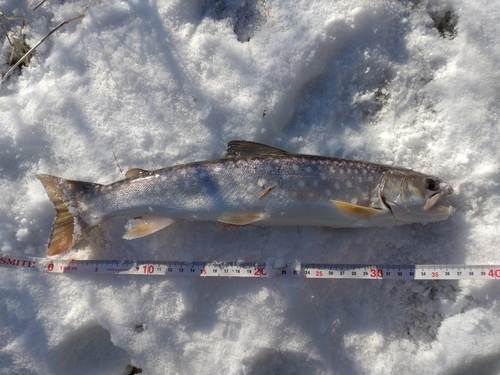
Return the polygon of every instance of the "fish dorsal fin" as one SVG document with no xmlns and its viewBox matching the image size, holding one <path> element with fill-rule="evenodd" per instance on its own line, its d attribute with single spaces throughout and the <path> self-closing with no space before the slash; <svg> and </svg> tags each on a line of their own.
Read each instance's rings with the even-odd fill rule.
<svg viewBox="0 0 500 375">
<path fill-rule="evenodd" d="M 126 172 L 126 178 L 133 178 L 138 176 L 144 173 L 146 173 L 149 171 L 138 168 L 132 168 Z"/>
<path fill-rule="evenodd" d="M 257 157 L 268 156 L 279 156 L 290 155 L 290 153 L 286 151 L 262 144 L 248 141 L 235 140 L 229 142 L 226 152 L 226 158 L 244 157 L 245 158 Z"/>
</svg>

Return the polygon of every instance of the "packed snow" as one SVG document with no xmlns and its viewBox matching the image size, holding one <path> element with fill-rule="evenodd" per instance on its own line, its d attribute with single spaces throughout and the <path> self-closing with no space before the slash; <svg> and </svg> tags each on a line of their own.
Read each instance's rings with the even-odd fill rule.
<svg viewBox="0 0 500 375">
<path fill-rule="evenodd" d="M 0 86 L 0 252 L 10 255 L 44 257 L 55 211 L 36 175 L 40 173 L 106 184 L 124 178 L 124 171 L 136 167 L 148 169 L 223 157 L 227 142 L 236 138 L 261 142 L 293 152 L 339 157 L 396 165 L 435 175 L 452 184 L 456 193 L 449 199 L 458 211 L 445 222 L 389 228 L 333 229 L 306 227 L 258 227 L 228 228 L 209 222 L 179 222 L 155 234 L 132 241 L 122 239 L 126 218 L 111 218 L 59 259 L 124 259 L 206 261 L 262 261 L 276 265 L 294 262 L 404 264 L 499 264 L 500 174 L 500 3 L 486 0 L 372 1 L 191 0 L 155 1 L 84 0 L 48 1 L 33 12 L 34 1 L 0 0 L 1 74 L 6 73 L 12 48 L 4 32 L 23 38 L 30 47 L 61 22 L 83 13 L 85 17 L 64 25 L 41 45 L 27 66 L 18 69 Z M 277 278 L 198 278 L 110 275 L 52 275 L 0 267 L 0 374 L 189 374 L 500 374 L 500 290 L 496 281 L 301 280 Z"/>
</svg>

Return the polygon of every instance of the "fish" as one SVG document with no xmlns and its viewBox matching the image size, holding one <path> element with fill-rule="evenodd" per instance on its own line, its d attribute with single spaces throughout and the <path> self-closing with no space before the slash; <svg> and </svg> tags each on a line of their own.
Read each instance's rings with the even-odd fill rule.
<svg viewBox="0 0 500 375">
<path fill-rule="evenodd" d="M 236 226 L 255 225 L 279 226 L 284 225 L 344 228 L 357 227 L 389 227 L 402 224 L 437 222 L 449 218 L 455 211 L 446 198 L 453 193 L 453 187 L 437 177 L 402 168 L 368 162 L 311 155 L 296 154 L 255 142 L 236 140 L 228 143 L 225 158 L 195 162 L 151 171 L 135 168 L 128 171 L 122 180 L 106 185 L 96 183 L 70 180 L 46 174 L 37 175 L 54 206 L 56 214 L 48 244 L 48 256 L 59 254 L 70 249 L 94 228 L 110 218 L 123 215 L 129 219 L 126 225 L 124 238 L 129 240 L 152 234 L 180 220 L 215 221 Z"/>
</svg>

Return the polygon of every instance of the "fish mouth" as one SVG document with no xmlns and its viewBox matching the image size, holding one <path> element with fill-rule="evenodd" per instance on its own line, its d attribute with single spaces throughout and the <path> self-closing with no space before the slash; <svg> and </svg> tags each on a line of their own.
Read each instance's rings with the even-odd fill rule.
<svg viewBox="0 0 500 375">
<path fill-rule="evenodd" d="M 432 195 L 428 200 L 427 200 L 423 208 L 423 212 L 427 212 L 433 208 L 436 207 L 437 204 L 444 196 L 442 192 Z"/>
<path fill-rule="evenodd" d="M 432 210 L 432 213 L 438 216 L 449 216 L 455 212 L 455 208 L 451 206 L 449 202 L 445 198 L 453 193 L 453 188 L 447 184 L 441 183 L 441 191 L 434 194 L 427 200 L 423 208 L 423 212 L 428 212 Z"/>
</svg>

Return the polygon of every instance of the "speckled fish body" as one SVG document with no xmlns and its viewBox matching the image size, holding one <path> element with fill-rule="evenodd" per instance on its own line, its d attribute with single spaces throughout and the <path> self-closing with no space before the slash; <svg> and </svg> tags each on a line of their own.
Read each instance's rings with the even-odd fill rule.
<svg viewBox="0 0 500 375">
<path fill-rule="evenodd" d="M 56 254 L 68 249 L 91 229 L 111 217 L 121 215 L 132 217 L 126 228 L 125 238 L 132 239 L 152 233 L 180 219 L 217 221 L 235 225 L 257 224 L 262 225 L 296 225 L 342 227 L 387 226 L 410 223 L 424 223 L 446 219 L 454 211 L 443 198 L 452 193 L 451 187 L 437 178 L 406 169 L 364 162 L 316 156 L 293 154 L 267 146 L 245 141 L 229 142 L 226 159 L 198 162 L 151 171 L 135 170 L 128 171 L 126 179 L 107 185 L 70 181 L 47 175 L 39 176 L 58 212 L 49 244 L 49 255 Z"/>
</svg>

